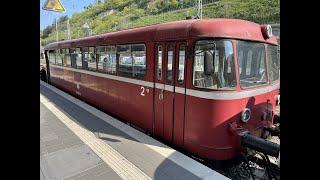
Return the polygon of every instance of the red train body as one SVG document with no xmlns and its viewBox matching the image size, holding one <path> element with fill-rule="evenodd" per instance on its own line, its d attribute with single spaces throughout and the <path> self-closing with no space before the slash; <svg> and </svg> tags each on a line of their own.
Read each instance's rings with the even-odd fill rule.
<svg viewBox="0 0 320 180">
<path fill-rule="evenodd" d="M 231 19 L 211 19 L 209 20 L 187 20 L 136 28 L 73 40 L 69 40 L 50 44 L 45 47 L 46 57 L 48 64 L 50 83 L 79 98 L 84 100 L 153 134 L 188 151 L 206 159 L 223 160 L 231 159 L 238 156 L 241 151 L 239 131 L 247 130 L 253 134 L 260 137 L 263 131 L 263 127 L 271 126 L 279 89 L 279 77 L 271 79 L 270 67 L 272 67 L 270 57 L 275 55 L 269 53 L 268 48 L 277 44 L 276 38 L 265 36 L 262 26 L 248 21 Z M 72 57 L 72 48 L 94 47 L 105 46 L 115 47 L 114 71 L 99 72 L 99 57 L 97 47 L 92 53 L 97 66 L 91 65 L 91 69 L 78 67 L 74 63 L 68 64 L 67 56 Z M 136 44 L 145 45 L 145 56 L 136 55 L 134 49 Z M 250 120 L 246 122 L 241 121 L 243 110 L 248 107 L 251 112 Z M 131 44 L 131 55 L 123 55 L 120 49 Z M 250 78 L 259 76 L 253 74 L 260 74 L 267 76 L 249 83 Z M 206 39 L 213 43 L 202 45 L 197 45 L 198 41 L 205 42 Z M 133 76 L 120 74 L 126 72 L 130 72 L 133 67 Z M 85 64 L 85 58 L 82 54 L 91 50 L 81 52 L 82 56 L 81 64 Z M 255 55 L 254 49 L 260 49 L 262 53 Z M 129 66 L 124 66 L 125 58 L 129 59 Z M 143 71 L 134 63 L 141 62 Z M 255 62 L 259 55 L 262 60 L 258 63 L 248 63 Z M 205 63 L 210 63 L 212 58 L 213 65 L 207 67 Z M 253 72 L 253 67 L 257 67 L 259 63 L 259 69 Z M 61 63 L 57 60 L 60 54 L 62 58 Z M 259 44 L 259 48 L 255 45 L 251 47 L 251 43 Z M 195 58 L 201 65 L 195 65 Z M 57 55 L 57 49 L 63 49 Z M 231 52 L 229 56 L 226 56 L 227 52 Z M 119 71 L 124 67 L 126 71 Z M 112 59 L 112 53 L 108 57 Z M 251 76 L 245 80 L 245 76 Z M 242 47 L 247 50 L 241 51 Z M 113 66 L 104 65 L 108 68 Z M 242 46 L 239 41 L 244 42 Z M 210 51 L 212 55 L 205 52 Z M 54 53 L 54 57 L 49 53 Z"/>
</svg>

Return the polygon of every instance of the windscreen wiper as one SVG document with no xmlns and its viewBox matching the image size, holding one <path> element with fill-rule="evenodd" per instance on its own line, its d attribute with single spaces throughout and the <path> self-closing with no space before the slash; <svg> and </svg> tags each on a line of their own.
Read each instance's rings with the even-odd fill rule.
<svg viewBox="0 0 320 180">
<path fill-rule="evenodd" d="M 195 53 L 194 54 L 194 55 L 199 54 L 205 52 L 209 50 L 213 50 L 215 51 L 216 47 L 216 45 L 213 41 L 212 43 L 208 43 L 206 44 L 211 44 L 212 46 L 199 52 Z M 210 52 L 212 51 L 208 51 L 212 54 L 212 55 L 214 54 Z"/>
</svg>

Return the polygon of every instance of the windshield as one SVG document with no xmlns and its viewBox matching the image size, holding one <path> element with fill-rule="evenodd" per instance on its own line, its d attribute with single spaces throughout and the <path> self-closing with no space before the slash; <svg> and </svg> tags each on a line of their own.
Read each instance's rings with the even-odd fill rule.
<svg viewBox="0 0 320 180">
<path fill-rule="evenodd" d="M 238 44 L 238 64 L 239 72 L 240 86 L 244 88 L 254 86 L 260 85 L 267 84 L 266 68 L 265 61 L 265 49 L 264 44 L 260 43 L 253 42 L 239 41 Z"/>
<path fill-rule="evenodd" d="M 279 56 L 278 47 L 273 45 L 268 45 L 267 52 L 268 62 L 267 60 L 268 66 L 269 76 L 270 82 L 274 82 L 280 79 L 280 63 Z"/>
<path fill-rule="evenodd" d="M 235 70 L 233 48 L 231 40 L 201 40 L 196 42 L 194 55 L 193 72 L 193 85 L 198 88 L 215 89 L 235 89 L 236 85 L 236 81 Z"/>
</svg>

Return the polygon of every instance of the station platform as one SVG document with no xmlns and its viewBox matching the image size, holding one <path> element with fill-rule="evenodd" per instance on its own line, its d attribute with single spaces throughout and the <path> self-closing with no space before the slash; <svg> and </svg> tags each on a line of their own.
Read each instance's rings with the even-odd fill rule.
<svg viewBox="0 0 320 180">
<path fill-rule="evenodd" d="M 211 179 L 220 180 L 228 178 L 164 144 L 97 109 L 46 83 L 40 81 L 40 179 L 46 180 L 57 179 L 73 180 L 88 179 L 156 179 L 160 180 L 179 179 L 187 180 L 200 179 Z"/>
</svg>

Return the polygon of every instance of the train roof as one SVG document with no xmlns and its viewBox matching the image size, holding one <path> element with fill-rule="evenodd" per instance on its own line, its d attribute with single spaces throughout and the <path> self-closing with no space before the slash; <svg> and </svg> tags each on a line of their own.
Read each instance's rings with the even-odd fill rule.
<svg viewBox="0 0 320 180">
<path fill-rule="evenodd" d="M 272 37 L 268 39 L 265 39 L 261 30 L 261 25 L 249 21 L 237 19 L 226 19 L 221 18 L 217 19 L 196 19 L 176 21 L 165 23 L 145 26 L 113 32 L 101 34 L 93 36 L 70 40 L 61 41 L 48 44 L 45 49 L 78 47 L 89 46 L 94 46 L 97 44 L 115 44 L 128 43 L 152 41 L 166 41 L 183 39 L 205 37 L 218 37 L 239 39 L 264 42 L 273 44 L 277 44 L 276 38 Z"/>
</svg>

